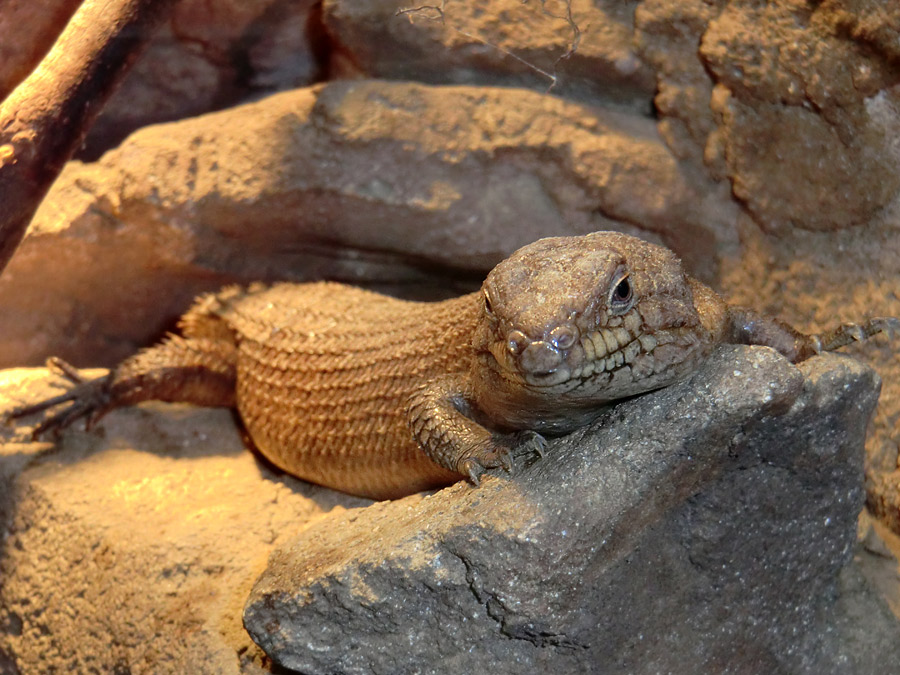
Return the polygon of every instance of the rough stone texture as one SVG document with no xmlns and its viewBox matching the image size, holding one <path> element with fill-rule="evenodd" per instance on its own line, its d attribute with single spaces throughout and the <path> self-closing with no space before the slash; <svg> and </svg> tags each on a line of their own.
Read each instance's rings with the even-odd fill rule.
<svg viewBox="0 0 900 675">
<path fill-rule="evenodd" d="M 900 186 L 897 158 L 883 151 L 895 136 L 871 107 L 898 105 L 896 56 L 900 24 L 900 6 L 865 1 L 846 3 L 791 0 L 762 4 L 692 0 L 647 0 L 643 2 L 520 2 L 516 0 L 486 0 L 474 3 L 447 2 L 398 15 L 399 11 L 416 5 L 399 0 L 329 0 L 322 19 L 335 44 L 336 61 L 352 64 L 351 69 L 372 76 L 433 82 L 502 83 L 539 89 L 608 106 L 625 106 L 634 116 L 648 116 L 652 97 L 663 136 L 696 185 L 715 190 L 713 181 L 728 178 L 736 195 L 760 224 L 771 229 L 791 225 L 813 229 L 834 229 L 866 222 L 891 200 Z"/>
<path fill-rule="evenodd" d="M 873 372 L 851 360 L 834 356 L 812 359 L 796 369 L 768 349 L 729 347 L 718 352 L 700 372 L 682 384 L 617 405 L 589 429 L 552 443 L 546 456 L 512 481 L 488 478 L 477 491 L 462 483 L 428 497 L 417 496 L 324 520 L 274 552 L 244 611 L 245 626 L 276 663 L 308 673 L 515 672 L 682 672 L 686 663 L 697 672 L 868 672 L 900 657 L 900 626 L 883 605 L 867 595 L 857 571 L 840 573 L 851 554 L 862 497 L 862 448 L 866 424 L 877 399 L 878 385 Z M 846 591 L 843 601 L 834 603 L 837 587 Z"/>
<path fill-rule="evenodd" d="M 263 672 L 265 660 L 240 626 L 240 609 L 272 546 L 299 524 L 341 505 L 350 507 L 368 503 L 276 474 L 245 450 L 229 412 L 158 404 L 110 413 L 96 433 L 69 432 L 55 450 L 50 444 L 15 441 L 7 427 L 0 428 L 0 673 L 207 673 L 211 675 Z M 0 372 L 0 409 L 49 393 L 47 371 L 22 369 Z"/>
<path fill-rule="evenodd" d="M 485 84 L 528 87 L 566 97 L 626 109 L 645 117 L 650 115 L 655 83 L 654 73 L 636 54 L 632 40 L 635 2 L 628 0 L 523 2 L 519 0 L 479 0 L 472 2 L 448 2 L 423 6 L 401 0 L 326 0 L 323 4 L 323 24 L 334 44 L 333 68 L 345 76 L 352 73 L 388 79 L 409 79 L 432 83 Z"/>
<path fill-rule="evenodd" d="M 788 223 L 809 229 L 833 229 L 866 222 L 895 196 L 900 185 L 897 158 L 884 151 L 893 136 L 868 109 L 874 97 L 888 98 L 895 106 L 900 99 L 892 86 L 900 82 L 900 73 L 891 55 L 873 49 L 871 44 L 857 40 L 851 28 L 858 20 L 854 13 L 827 2 L 813 12 L 807 2 L 796 0 L 761 6 L 731 4 L 708 26 L 700 51 L 717 84 L 711 103 L 720 123 L 719 136 L 736 196 L 746 202 L 752 214 L 764 227 L 775 227 Z M 900 34 L 900 7 L 894 7 L 895 40 Z"/>
<path fill-rule="evenodd" d="M 764 234 L 746 221 L 742 230 L 743 247 L 740 256 L 723 263 L 723 288 L 732 302 L 756 307 L 764 312 L 775 313 L 805 331 L 822 330 L 841 321 L 852 321 L 861 316 L 900 315 L 900 204 L 894 204 L 880 219 L 861 227 L 833 233 L 793 230 L 775 239 Z M 867 444 L 867 483 L 870 507 L 900 533 L 900 376 L 900 360 L 897 356 L 898 345 L 896 335 L 893 340 L 880 339 L 844 350 L 875 368 L 882 377 L 884 385 Z"/>
<path fill-rule="evenodd" d="M 311 84 L 321 76 L 318 37 L 307 30 L 314 0 L 186 0 L 177 5 L 169 22 L 162 27 L 98 118 L 80 154 L 85 158 L 96 158 L 104 151 L 116 145 L 135 129 L 150 124 L 184 118 L 233 105 L 253 95 Z"/>
<path fill-rule="evenodd" d="M 549 234 L 577 234 L 616 227 L 668 242 L 711 275 L 719 211 L 686 184 L 651 124 L 523 90 L 396 84 L 356 81 L 285 93 L 221 113 L 142 130 L 96 164 L 70 163 L 41 207 L 22 246 L 0 279 L 0 303 L 7 321 L 0 337 L 0 365 L 35 365 L 53 353 L 83 365 L 112 365 L 153 339 L 185 309 L 195 295 L 234 280 L 333 278 L 400 285 L 434 280 L 434 265 L 468 270 L 479 283 L 481 273 L 520 246 Z M 425 259 L 432 260 L 430 275 L 421 269 Z M 47 260 L 53 260 L 53 275 L 47 275 Z"/>
<path fill-rule="evenodd" d="M 812 4 L 797 0 L 759 4 L 735 2 L 706 3 L 700 0 L 647 0 L 637 8 L 635 22 L 640 56 L 655 68 L 660 79 L 656 105 L 662 116 L 661 132 L 676 154 L 695 163 L 704 162 L 713 177 L 727 177 L 755 220 L 769 230 L 793 226 L 829 230 L 866 223 L 893 199 L 900 185 L 897 152 L 884 152 L 895 136 L 874 107 L 896 107 L 900 71 L 896 66 L 896 44 L 900 29 L 900 7 L 893 4 L 824 2 Z"/>
</svg>

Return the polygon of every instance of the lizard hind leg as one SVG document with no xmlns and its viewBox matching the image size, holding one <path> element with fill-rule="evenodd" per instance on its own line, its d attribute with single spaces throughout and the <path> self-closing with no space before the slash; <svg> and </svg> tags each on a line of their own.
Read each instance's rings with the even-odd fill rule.
<svg viewBox="0 0 900 675">
<path fill-rule="evenodd" d="M 55 434 L 83 418 L 88 429 L 111 409 L 151 400 L 192 403 L 197 405 L 231 407 L 235 399 L 236 348 L 232 342 L 171 335 L 161 343 L 137 353 L 103 376 L 88 381 L 76 369 L 57 357 L 48 361 L 49 368 L 66 379 L 72 385 L 66 392 L 39 402 L 15 408 L 5 416 L 8 421 L 51 410 L 63 406 L 42 420 L 32 432 L 32 437 L 37 438 L 48 432 Z"/>
</svg>

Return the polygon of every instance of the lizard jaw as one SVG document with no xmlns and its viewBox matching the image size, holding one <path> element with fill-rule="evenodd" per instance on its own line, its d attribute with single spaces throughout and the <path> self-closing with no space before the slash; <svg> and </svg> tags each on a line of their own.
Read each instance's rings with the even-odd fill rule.
<svg viewBox="0 0 900 675">
<path fill-rule="evenodd" d="M 543 390 L 569 385 L 566 389 L 587 386 L 592 382 L 601 387 L 615 379 L 619 382 L 629 381 L 630 388 L 641 389 L 638 384 L 643 378 L 655 375 L 666 366 L 678 361 L 677 353 L 689 346 L 691 331 L 675 329 L 659 331 L 653 335 L 638 331 L 630 331 L 621 325 L 610 327 L 601 327 L 581 336 L 567 349 L 561 349 L 544 341 L 531 341 L 523 348 L 520 333 L 516 332 L 517 340 L 495 341 L 490 345 L 491 359 L 499 370 L 534 389 Z M 648 381 L 648 389 L 660 386 Z M 514 342 L 518 345 L 518 349 L 509 349 Z M 664 347 L 655 354 L 658 346 Z"/>
</svg>

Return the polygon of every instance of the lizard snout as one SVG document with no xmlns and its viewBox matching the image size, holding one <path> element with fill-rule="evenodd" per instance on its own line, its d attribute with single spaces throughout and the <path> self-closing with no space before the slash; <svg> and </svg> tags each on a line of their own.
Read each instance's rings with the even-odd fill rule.
<svg viewBox="0 0 900 675">
<path fill-rule="evenodd" d="M 563 361 L 563 354 L 552 343 L 544 341 L 536 341 L 528 345 L 519 356 L 518 361 L 520 368 L 523 372 L 535 375 L 548 375 L 553 373 Z"/>
<path fill-rule="evenodd" d="M 538 340 L 532 340 L 519 330 L 510 331 L 507 341 L 509 351 L 516 359 L 521 372 L 538 376 L 554 374 L 565 360 L 567 350 L 578 341 L 578 332 L 574 327 L 564 326 L 557 326 L 547 335 L 546 339 Z"/>
</svg>

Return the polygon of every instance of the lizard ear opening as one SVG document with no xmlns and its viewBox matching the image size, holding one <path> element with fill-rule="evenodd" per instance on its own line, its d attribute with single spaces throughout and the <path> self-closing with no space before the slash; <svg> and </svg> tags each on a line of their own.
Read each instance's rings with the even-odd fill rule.
<svg viewBox="0 0 900 675">
<path fill-rule="evenodd" d="M 485 313 L 489 316 L 493 316 L 493 307 L 491 299 L 489 294 L 486 288 L 483 292 L 484 308 Z"/>
<path fill-rule="evenodd" d="M 608 310 L 613 315 L 620 315 L 630 310 L 633 305 L 635 300 L 632 285 L 629 280 L 629 272 L 624 266 L 617 269 L 612 278 L 608 298 Z"/>
</svg>

